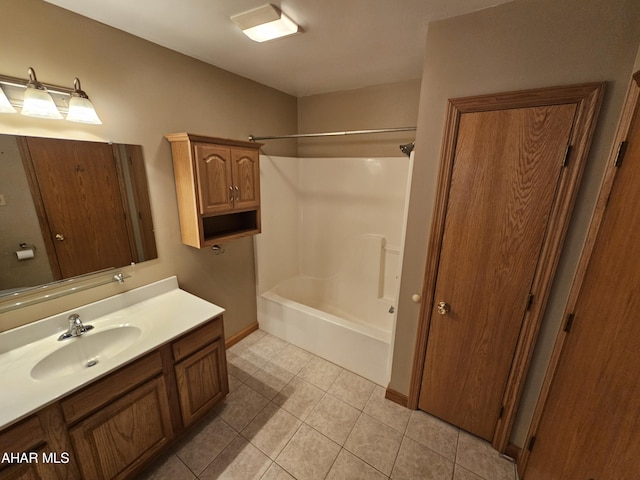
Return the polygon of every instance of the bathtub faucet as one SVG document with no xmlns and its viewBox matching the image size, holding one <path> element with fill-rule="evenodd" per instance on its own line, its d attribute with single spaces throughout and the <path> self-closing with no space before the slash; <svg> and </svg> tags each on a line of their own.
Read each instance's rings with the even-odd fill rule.
<svg viewBox="0 0 640 480">
<path fill-rule="evenodd" d="M 94 328 L 92 325 L 84 325 L 80 319 L 80 315 L 76 314 L 72 314 L 68 317 L 69 325 L 68 331 L 59 336 L 58 341 L 64 340 L 68 338 L 80 336 L 86 332 Z"/>
</svg>

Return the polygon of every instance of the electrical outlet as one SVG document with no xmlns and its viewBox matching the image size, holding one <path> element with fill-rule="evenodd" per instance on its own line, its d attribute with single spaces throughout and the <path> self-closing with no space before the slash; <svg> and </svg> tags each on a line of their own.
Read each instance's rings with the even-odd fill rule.
<svg viewBox="0 0 640 480">
<path fill-rule="evenodd" d="M 0 206 L 6 206 L 6 201 L 4 195 L 5 194 L 0 194 Z"/>
</svg>

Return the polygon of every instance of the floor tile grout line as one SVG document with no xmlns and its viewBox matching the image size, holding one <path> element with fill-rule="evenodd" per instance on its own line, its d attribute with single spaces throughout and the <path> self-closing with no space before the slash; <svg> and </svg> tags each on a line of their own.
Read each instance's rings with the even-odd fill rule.
<svg viewBox="0 0 640 480">
<path fill-rule="evenodd" d="M 306 420 L 302 422 L 309 427 L 325 437 L 338 445 L 342 448 L 344 448 L 344 444 L 339 444 L 339 443 L 332 439 L 312 425 L 306 422 Z M 362 414 L 362 412 L 359 412 L 358 417 L 351 428 L 345 439 L 344 443 L 347 441 L 352 432 L 355 427 L 355 425 Z M 314 408 L 314 411 L 322 400 L 322 399 L 318 402 Z M 321 397 L 323 398 L 327 395 L 331 396 L 332 398 L 336 398 L 327 393 L 326 391 L 325 396 Z M 313 409 L 312 411 L 308 416 L 307 418 L 311 416 L 311 413 L 313 413 Z"/>
<path fill-rule="evenodd" d="M 198 478 L 199 475 L 195 472 L 194 472 L 192 468 L 187 465 L 177 453 L 173 450 L 173 446 L 169 448 L 169 452 L 170 454 L 175 456 L 180 463 L 184 465 L 187 470 L 192 474 L 195 479 L 199 479 Z M 171 455 L 167 456 L 168 457 Z"/>
<path fill-rule="evenodd" d="M 295 436 L 300 430 L 300 428 L 306 423 L 302 422 L 301 423 L 298 427 L 294 433 L 281 450 L 273 461 L 275 463 L 281 468 L 284 470 L 295 479 L 298 478 L 284 466 L 277 462 L 277 460 L 283 452 L 284 452 Z"/>
<path fill-rule="evenodd" d="M 342 445 L 336 456 L 333 460 L 329 468 L 323 478 L 324 479 L 326 479 L 331 472 L 331 471 L 337 460 L 337 459 L 344 448 Z"/>
<path fill-rule="evenodd" d="M 393 466 L 392 464 L 391 470 L 388 476 L 390 480 L 392 476 L 398 460 L 399 455 L 400 457 L 400 452 L 405 439 L 405 435 L 403 434 L 398 450 L 394 459 Z"/>
<path fill-rule="evenodd" d="M 230 440 L 210 462 L 204 467 L 200 473 L 196 474 L 196 477 L 199 478 L 202 473 L 206 471 L 211 465 L 229 446 L 232 442 L 236 440 L 237 437 L 242 435 L 238 431 L 217 414 L 213 417 L 216 417 L 228 427 L 235 433 L 234 437 L 230 439 Z"/>
<path fill-rule="evenodd" d="M 399 447 L 398 445 L 398 450 L 395 455 L 394 459 L 389 475 L 387 475 L 378 468 L 368 462 L 364 459 L 359 456 L 355 452 L 351 452 L 348 448 L 344 448 L 349 452 L 382 474 L 386 477 L 390 478 L 394 468 L 404 439 L 404 435 L 401 436 Z M 363 411 L 362 411 L 360 416 L 364 415 L 371 419 L 375 420 L 397 432 L 398 431 L 394 429 L 380 420 L 370 415 Z M 355 423 L 353 427 L 355 429 Z"/>
<path fill-rule="evenodd" d="M 387 478 L 390 478 L 390 474 L 388 475 L 383 472 L 378 468 L 359 456 L 354 452 L 343 446 L 342 449 L 344 450 L 358 459 L 378 472 Z M 393 466 L 395 466 L 395 458 L 394 460 L 394 464 L 392 467 L 391 471 L 393 471 Z M 397 458 L 397 453 L 396 456 Z"/>
</svg>

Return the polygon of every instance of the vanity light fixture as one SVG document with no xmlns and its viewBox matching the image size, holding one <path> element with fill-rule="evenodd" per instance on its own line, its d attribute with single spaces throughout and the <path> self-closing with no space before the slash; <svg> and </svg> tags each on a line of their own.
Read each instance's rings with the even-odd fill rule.
<svg viewBox="0 0 640 480">
<path fill-rule="evenodd" d="M 257 42 L 262 42 L 292 35 L 303 31 L 302 29 L 277 7 L 271 4 L 265 5 L 237 15 L 232 16 L 231 19 L 249 38 Z"/>
<path fill-rule="evenodd" d="M 0 113 L 18 113 L 15 109 L 11 104 L 9 100 L 5 94 L 2 88 L 0 88 Z"/>
<path fill-rule="evenodd" d="M 52 119 L 61 119 L 63 118 L 51 96 L 44 85 L 37 80 L 35 72 L 30 66 L 28 72 L 29 80 L 26 86 L 21 114 L 27 116 Z"/>
<path fill-rule="evenodd" d="M 18 108 L 22 115 L 50 119 L 62 119 L 64 113 L 69 121 L 93 124 L 102 124 L 87 94 L 81 89 L 79 78 L 74 78 L 74 88 L 70 88 L 40 83 L 33 68 L 29 67 L 28 72 L 28 79 L 24 79 L 0 75 L 0 113 L 14 113 Z"/>
<path fill-rule="evenodd" d="M 68 113 L 66 118 L 70 121 L 91 124 L 102 124 L 87 94 L 81 89 L 80 80 L 76 77 L 74 80 L 74 90 L 71 94 Z"/>
</svg>

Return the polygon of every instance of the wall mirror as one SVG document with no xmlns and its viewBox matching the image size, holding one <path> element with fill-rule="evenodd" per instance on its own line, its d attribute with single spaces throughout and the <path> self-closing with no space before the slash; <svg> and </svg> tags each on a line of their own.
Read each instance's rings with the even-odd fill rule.
<svg viewBox="0 0 640 480">
<path fill-rule="evenodd" d="M 111 268 L 116 268 L 157 258 L 146 175 L 141 145 L 133 145 L 6 135 L 0 135 L 0 300 L 19 291 Z"/>
</svg>

